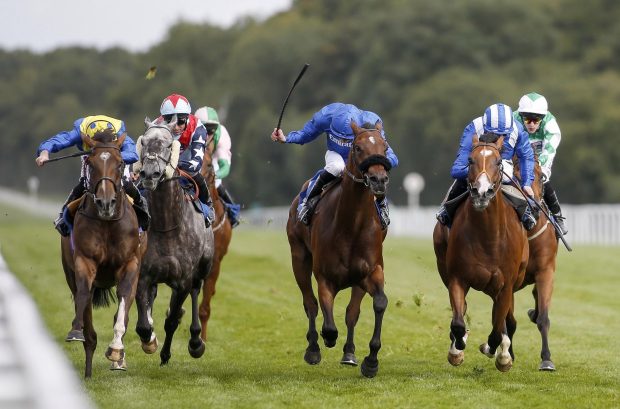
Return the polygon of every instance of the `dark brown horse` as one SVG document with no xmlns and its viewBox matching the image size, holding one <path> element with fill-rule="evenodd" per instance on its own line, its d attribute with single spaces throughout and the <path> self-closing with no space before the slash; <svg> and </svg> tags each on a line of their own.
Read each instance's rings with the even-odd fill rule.
<svg viewBox="0 0 620 409">
<path fill-rule="evenodd" d="M 480 350 L 489 357 L 496 357 L 496 367 L 501 371 L 507 371 L 511 368 L 514 357 L 512 349 L 512 338 L 516 328 L 513 293 L 523 282 L 528 256 L 528 245 L 525 231 L 512 207 L 504 200 L 501 188 L 502 174 L 501 153 L 503 137 L 497 139 L 496 135 L 487 134 L 479 138 L 474 134 L 468 176 L 469 198 L 458 208 L 451 230 L 437 222 L 433 235 L 433 239 L 439 274 L 448 290 L 453 314 L 450 334 L 451 344 L 447 358 L 452 365 L 460 365 L 464 359 L 464 351 L 468 334 L 464 319 L 467 307 L 466 296 L 470 288 L 483 292 L 493 299 L 492 319 L 492 330 L 488 337 L 487 343 L 480 346 Z"/>
<path fill-rule="evenodd" d="M 215 220 L 213 224 L 213 229 L 215 244 L 215 250 L 211 272 L 205 280 L 203 286 L 203 296 L 199 310 L 199 315 L 202 327 L 201 338 L 206 341 L 207 337 L 207 324 L 211 314 L 211 302 L 212 298 L 215 294 L 215 288 L 220 272 L 222 260 L 226 254 L 232 237 L 232 226 L 226 212 L 226 208 L 219 195 L 215 183 L 215 172 L 212 161 L 213 149 L 215 148 L 212 139 L 205 149 L 205 154 L 201 171 L 205 177 L 213 203 L 215 214 Z"/>
<path fill-rule="evenodd" d="M 380 340 L 383 316 L 387 305 L 387 298 L 384 292 L 384 268 L 382 245 L 386 232 L 381 226 L 375 205 L 375 195 L 385 195 L 390 165 L 385 155 L 387 144 L 381 135 L 381 124 L 377 124 L 376 129 L 363 129 L 352 123 L 354 138 L 342 181 L 326 192 L 317 206 L 310 227 L 297 221 L 298 195 L 291 205 L 287 226 L 287 233 L 291 251 L 293 272 L 303 297 L 303 303 L 309 326 L 306 336 L 308 343 L 304 358 L 308 364 L 318 364 L 321 359 L 316 323 L 318 304 L 312 288 L 312 273 L 317 281 L 319 298 L 324 320 L 321 332 L 325 345 L 330 348 L 335 346 L 338 334 L 333 315 L 333 304 L 335 296 L 340 290 L 351 287 L 351 297 L 346 312 L 347 339 L 343 349 L 344 354 L 341 363 L 348 365 L 357 365 L 355 354 L 354 329 L 359 317 L 362 298 L 367 292 L 372 296 L 375 319 L 374 331 L 369 346 L 371 351 L 362 363 L 361 372 L 365 377 L 374 377 L 378 370 L 378 352 L 381 346 Z"/>
<path fill-rule="evenodd" d="M 541 362 L 538 370 L 554 371 L 555 367 L 551 359 L 551 353 L 549 349 L 548 336 L 550 326 L 549 313 L 553 288 L 553 283 L 556 266 L 556 259 L 558 248 L 558 239 L 552 224 L 541 212 L 536 227 L 528 232 L 529 250 L 529 258 L 524 281 L 519 290 L 530 284 L 534 284 L 532 292 L 535 303 L 535 308 L 528 311 L 528 315 L 531 321 L 536 324 L 540 332 L 542 344 L 541 349 Z M 544 187 L 541 168 L 536 158 L 535 165 L 535 178 L 532 187 L 534 191 L 536 201 L 542 204 L 543 191 Z M 515 160 L 515 174 L 518 174 L 518 161 Z"/>
<path fill-rule="evenodd" d="M 121 181 L 124 165 L 120 152 L 125 135 L 117 139 L 112 131 L 96 133 L 92 140 L 86 136 L 82 137 L 84 146 L 90 149 L 88 157 L 90 188 L 85 195 L 75 216 L 72 236 L 61 238 L 62 262 L 67 282 L 73 295 L 75 306 L 75 317 L 66 341 L 83 341 L 86 358 L 85 377 L 92 376 L 92 359 L 97 343 L 97 335 L 93 325 L 92 306 L 108 306 L 111 295 L 111 288 L 115 286 L 119 305 L 114 320 L 114 336 L 105 354 L 112 363 L 112 369 L 125 369 L 126 365 L 123 338 L 127 328 L 129 311 L 135 297 L 141 259 L 146 247 L 146 236 L 139 237 L 137 217 L 123 190 Z"/>
</svg>

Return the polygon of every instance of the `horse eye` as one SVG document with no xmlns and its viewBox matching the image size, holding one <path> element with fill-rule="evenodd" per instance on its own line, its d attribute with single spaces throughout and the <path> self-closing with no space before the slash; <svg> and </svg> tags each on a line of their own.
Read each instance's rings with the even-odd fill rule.
<svg viewBox="0 0 620 409">
<path fill-rule="evenodd" d="M 468 162 L 470 165 L 474 164 L 474 162 L 473 158 L 469 157 L 468 158 Z"/>
<path fill-rule="evenodd" d="M 354 148 L 356 153 L 360 153 L 362 150 L 358 145 L 354 145 Z"/>
</svg>

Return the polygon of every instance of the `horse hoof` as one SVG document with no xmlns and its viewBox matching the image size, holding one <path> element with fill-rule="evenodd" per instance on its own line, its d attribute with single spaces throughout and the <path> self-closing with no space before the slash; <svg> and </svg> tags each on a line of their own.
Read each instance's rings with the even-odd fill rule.
<svg viewBox="0 0 620 409">
<path fill-rule="evenodd" d="M 354 354 L 352 353 L 345 353 L 342 358 L 340 362 L 340 364 L 344 365 L 353 366 L 358 366 L 358 362 Z"/>
<path fill-rule="evenodd" d="M 126 360 L 125 359 L 121 359 L 118 361 L 113 361 L 111 364 L 110 370 L 125 371 L 127 370 Z"/>
<path fill-rule="evenodd" d="M 65 339 L 66 342 L 71 342 L 76 341 L 81 342 L 85 342 L 85 337 L 84 339 L 83 331 L 79 330 L 71 330 L 67 335 Z"/>
<path fill-rule="evenodd" d="M 156 352 L 158 348 L 158 342 L 156 336 L 153 336 L 150 342 L 142 342 L 141 346 L 143 351 L 148 354 L 152 354 Z"/>
<path fill-rule="evenodd" d="M 486 343 L 479 345 L 479 351 L 483 354 L 489 358 L 493 358 L 494 356 L 494 354 L 490 353 L 490 348 L 488 344 Z"/>
<path fill-rule="evenodd" d="M 362 375 L 368 378 L 372 378 L 375 377 L 378 371 L 378 360 L 374 359 L 374 360 L 369 359 L 369 357 L 365 357 L 363 361 L 361 367 L 361 371 Z"/>
<path fill-rule="evenodd" d="M 501 364 L 499 359 L 496 359 L 495 364 L 496 368 L 500 371 L 503 372 L 507 372 L 511 369 L 513 364 L 513 360 L 511 358 Z"/>
<path fill-rule="evenodd" d="M 116 349 L 109 347 L 108 347 L 105 353 L 106 358 L 111 361 L 116 362 L 122 360 L 125 354 L 123 349 Z"/>
<path fill-rule="evenodd" d="M 460 351 L 456 354 L 448 353 L 448 362 L 453 366 L 458 366 L 462 364 L 464 360 L 464 351 Z"/>
<path fill-rule="evenodd" d="M 190 341 L 188 345 L 188 350 L 190 355 L 194 358 L 200 358 L 204 353 L 206 348 L 205 345 L 204 341 L 201 339 L 199 339 L 200 343 L 198 347 L 194 348 L 192 346 L 192 342 Z"/>
<path fill-rule="evenodd" d="M 529 318 L 532 323 L 536 323 L 536 310 L 534 309 L 529 309 L 527 313 L 527 314 Z"/>
<path fill-rule="evenodd" d="M 321 355 L 319 350 L 316 351 L 306 350 L 304 357 L 304 359 L 308 364 L 312 365 L 316 365 L 320 363 L 321 359 Z"/>
<path fill-rule="evenodd" d="M 540 365 L 539 368 L 540 371 L 547 371 L 551 372 L 556 370 L 556 369 L 552 361 L 548 360 L 543 360 Z"/>
</svg>

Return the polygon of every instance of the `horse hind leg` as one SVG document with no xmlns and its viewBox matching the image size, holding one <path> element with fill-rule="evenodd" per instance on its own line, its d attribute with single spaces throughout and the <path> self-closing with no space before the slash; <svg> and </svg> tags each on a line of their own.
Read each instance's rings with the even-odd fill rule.
<svg viewBox="0 0 620 409">
<path fill-rule="evenodd" d="M 165 320 L 164 327 L 166 335 L 165 340 L 160 353 L 161 362 L 160 365 L 163 366 L 167 364 L 171 357 L 171 345 L 174 334 L 179 324 L 179 317 L 181 313 L 181 308 L 183 303 L 187 297 L 188 293 L 188 290 L 183 291 L 173 290 L 172 293 L 169 307 L 170 309 L 170 314 Z"/>
<path fill-rule="evenodd" d="M 378 353 L 381 347 L 381 333 L 383 316 L 388 304 L 388 300 L 383 289 L 384 281 L 383 270 L 379 265 L 371 276 L 372 283 L 368 291 L 373 299 L 373 308 L 375 317 L 374 330 L 369 345 L 369 355 L 365 357 L 361 365 L 361 371 L 362 375 L 368 378 L 373 378 L 377 374 L 379 365 L 378 360 Z"/>
<path fill-rule="evenodd" d="M 220 273 L 221 260 L 214 259 L 213 265 L 209 274 L 204 281 L 203 288 L 203 296 L 199 310 L 199 316 L 201 324 L 201 337 L 205 342 L 207 339 L 207 326 L 211 313 L 211 301 L 215 293 L 215 286 Z"/>
<path fill-rule="evenodd" d="M 92 363 L 93 357 L 97 344 L 97 335 L 93 324 L 92 307 L 92 303 L 89 302 L 85 309 L 83 314 L 84 318 L 84 337 L 85 339 L 83 345 L 85 353 L 85 378 L 90 378 L 92 375 Z"/>
<path fill-rule="evenodd" d="M 541 362 L 539 368 L 542 371 L 555 371 L 555 366 L 551 359 L 551 353 L 549 347 L 548 336 L 550 327 L 549 310 L 553 287 L 552 277 L 552 273 L 547 275 L 541 274 L 540 281 L 537 277 L 537 282 L 535 288 L 538 288 L 537 293 L 537 309 L 538 311 L 535 323 L 541 335 Z"/>
<path fill-rule="evenodd" d="M 190 340 L 188 344 L 188 351 L 193 358 L 199 358 L 205 353 L 205 343 L 201 337 L 201 325 L 199 317 L 198 297 L 200 290 L 200 285 L 191 289 L 192 315 L 192 321 L 190 325 Z"/>
<path fill-rule="evenodd" d="M 345 322 L 347 327 L 347 338 L 343 350 L 343 356 L 340 363 L 344 365 L 357 366 L 358 364 L 355 354 L 354 333 L 355 327 L 359 319 L 361 303 L 366 291 L 359 287 L 353 287 L 351 291 L 351 298 L 346 310 Z"/>
<path fill-rule="evenodd" d="M 338 336 L 338 331 L 334 321 L 333 310 L 333 306 L 335 295 L 335 293 L 329 285 L 323 280 L 318 282 L 318 288 L 319 298 L 324 319 L 321 331 L 321 335 L 327 348 L 333 348 L 336 344 Z"/>
<path fill-rule="evenodd" d="M 158 347 L 158 341 L 155 333 L 153 330 L 153 326 L 152 309 L 154 304 L 154 300 L 157 292 L 157 286 L 154 284 L 148 284 L 144 281 L 140 280 L 136 294 L 136 301 L 138 313 L 138 318 L 136 326 L 136 331 L 140 338 L 143 351 L 148 354 L 152 354 L 156 352 Z"/>
</svg>

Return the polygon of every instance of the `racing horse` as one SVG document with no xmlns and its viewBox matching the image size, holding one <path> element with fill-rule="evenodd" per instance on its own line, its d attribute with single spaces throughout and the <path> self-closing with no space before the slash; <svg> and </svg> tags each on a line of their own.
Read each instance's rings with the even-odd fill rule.
<svg viewBox="0 0 620 409">
<path fill-rule="evenodd" d="M 558 240 L 553 225 L 542 214 L 538 219 L 535 228 L 528 232 L 529 250 L 529 258 L 524 281 L 519 290 L 529 285 L 534 284 L 532 292 L 536 308 L 528 310 L 529 319 L 536 324 L 541 336 L 541 362 L 538 370 L 547 371 L 555 371 L 555 366 L 551 359 L 551 353 L 549 348 L 548 335 L 550 327 L 549 312 L 553 288 L 554 275 L 556 268 L 556 259 L 558 248 Z M 542 200 L 544 187 L 542 171 L 537 158 L 535 158 L 535 178 L 532 186 L 536 201 L 545 206 Z M 518 161 L 513 160 L 515 167 L 515 175 L 518 175 Z"/>
<path fill-rule="evenodd" d="M 75 317 L 66 341 L 83 341 L 86 359 L 85 378 L 92 377 L 92 359 L 97 343 L 97 336 L 93 324 L 92 307 L 108 306 L 113 296 L 110 288 L 116 286 L 118 306 L 113 325 L 114 336 L 104 355 L 112 362 L 112 369 L 125 370 L 126 364 L 123 338 L 127 328 L 129 311 L 135 297 L 139 274 L 140 262 L 146 247 L 146 236 L 139 234 L 137 217 L 122 188 L 122 179 L 124 164 L 119 150 L 127 134 L 118 138 L 112 130 L 95 133 L 94 138 L 82 135 L 83 146 L 90 150 L 87 157 L 90 186 L 80 203 L 75 216 L 71 237 L 61 237 L 62 263 L 66 279 L 73 296 L 75 308 Z"/>
<path fill-rule="evenodd" d="M 172 130 L 176 120 L 169 124 L 155 123 L 145 118 L 146 131 L 138 140 L 136 146 L 140 159 L 134 167 L 134 172 L 139 171 L 142 185 L 145 189 L 151 212 L 151 224 L 149 228 L 149 246 L 142 262 L 137 294 L 138 319 L 136 330 L 141 339 L 143 350 L 147 353 L 153 353 L 157 350 L 158 342 L 153 326 L 153 307 L 159 282 L 167 284 L 172 290 L 168 313 L 164 325 L 166 334 L 164 343 L 160 353 L 161 365 L 166 365 L 171 357 L 171 345 L 173 336 L 181 320 L 183 303 L 189 294 L 191 296 L 192 312 L 188 349 L 191 356 L 195 358 L 201 357 L 205 350 L 205 343 L 200 337 L 201 327 L 198 315 L 198 296 L 204 280 L 210 271 L 214 255 L 214 240 L 212 228 L 206 228 L 203 214 L 196 211 L 193 204 L 186 198 L 186 194 L 179 180 L 181 171 L 177 168 L 181 144 L 173 138 Z"/>
<path fill-rule="evenodd" d="M 373 299 L 373 308 L 375 317 L 373 334 L 369 344 L 370 351 L 361 364 L 361 373 L 370 379 L 378 373 L 378 352 L 381 346 L 381 333 L 383 317 L 388 301 L 384 291 L 384 266 L 382 248 L 387 231 L 382 229 L 375 205 L 375 195 L 385 195 L 391 165 L 385 156 L 387 145 L 381 134 L 382 125 L 378 123 L 370 130 L 371 125 L 365 124 L 363 129 L 352 123 L 354 138 L 341 182 L 324 192 L 309 226 L 297 221 L 298 194 L 291 205 L 286 229 L 291 251 L 293 273 L 303 296 L 303 305 L 308 319 L 307 346 L 304 358 L 309 365 L 318 364 L 321 359 L 316 323 L 318 304 L 312 288 L 312 274 L 316 278 L 319 298 L 324 320 L 321 332 L 326 348 L 335 347 L 338 334 L 333 315 L 334 298 L 340 290 L 351 287 L 351 298 L 346 310 L 347 337 L 343 350 L 342 364 L 356 366 L 354 329 L 359 317 L 362 298 L 368 292 Z"/>
<path fill-rule="evenodd" d="M 207 337 L 207 326 L 211 313 L 211 302 L 212 298 L 215 294 L 215 287 L 220 273 L 222 260 L 226 254 L 232 237 L 232 226 L 230 220 L 227 216 L 226 208 L 220 197 L 215 184 L 215 170 L 213 164 L 213 139 L 212 137 L 205 149 L 205 154 L 201 171 L 205 177 L 213 203 L 215 218 L 213 225 L 213 229 L 215 244 L 215 252 L 211 272 L 205 280 L 203 286 L 203 296 L 199 310 L 199 315 L 202 329 L 201 338 L 206 341 Z"/>
<path fill-rule="evenodd" d="M 450 336 L 451 342 L 448 354 L 449 363 L 458 367 L 463 361 L 468 334 L 464 319 L 467 307 L 466 296 L 470 288 L 483 292 L 493 299 L 492 318 L 492 329 L 485 344 L 480 345 L 480 351 L 491 358 L 495 356 L 495 366 L 502 372 L 510 370 L 513 362 L 512 339 L 516 329 L 513 292 L 523 284 L 529 251 L 525 230 L 522 226 L 514 209 L 504 200 L 501 187 L 502 177 L 502 162 L 501 153 L 503 138 L 493 134 L 486 134 L 479 137 L 474 134 L 472 150 L 469 159 L 468 181 L 469 193 L 467 200 L 457 210 L 451 229 L 437 222 L 433 234 L 433 241 L 439 275 L 448 290 L 452 312 Z"/>
</svg>

